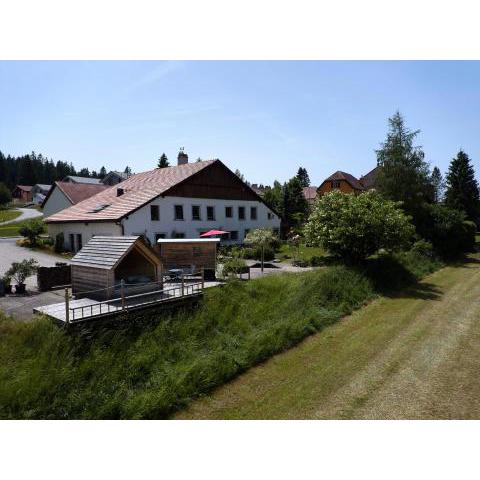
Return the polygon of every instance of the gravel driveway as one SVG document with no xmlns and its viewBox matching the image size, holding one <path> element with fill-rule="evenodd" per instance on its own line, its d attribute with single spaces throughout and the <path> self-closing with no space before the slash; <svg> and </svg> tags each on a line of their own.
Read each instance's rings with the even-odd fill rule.
<svg viewBox="0 0 480 480">
<path fill-rule="evenodd" d="M 62 262 L 69 263 L 69 261 L 60 257 L 45 253 L 32 250 L 16 245 L 16 239 L 8 238 L 10 239 L 0 239 L 0 277 L 10 268 L 12 262 L 32 258 L 36 259 L 41 266 L 47 266 L 45 267 L 55 266 L 55 262 Z M 35 275 L 28 278 L 26 282 L 28 289 L 36 288 L 36 275 Z"/>
<path fill-rule="evenodd" d="M 12 220 L 7 221 L 3 222 L 0 222 L 0 226 L 21 221 L 35 218 L 44 216 L 43 215 L 43 213 L 33 208 L 18 208 L 18 209 L 21 213 L 21 215 Z"/>
</svg>

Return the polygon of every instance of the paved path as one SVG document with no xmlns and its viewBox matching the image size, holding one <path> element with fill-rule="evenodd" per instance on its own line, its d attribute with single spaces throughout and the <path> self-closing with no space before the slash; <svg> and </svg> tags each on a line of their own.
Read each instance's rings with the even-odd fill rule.
<svg viewBox="0 0 480 480">
<path fill-rule="evenodd" d="M 445 268 L 428 277 L 418 285 L 392 298 L 380 298 L 336 324 L 309 338 L 298 346 L 252 369 L 208 396 L 193 403 L 189 409 L 179 413 L 179 418 L 299 419 L 480 419 L 480 294 L 480 260 L 473 255 L 467 263 Z"/>
<path fill-rule="evenodd" d="M 3 222 L 0 222 L 0 226 L 6 225 L 12 223 L 14 223 L 25 220 L 41 217 L 43 216 L 43 213 L 33 208 L 18 208 L 18 209 L 21 213 L 21 215 L 12 220 L 7 221 Z"/>
</svg>

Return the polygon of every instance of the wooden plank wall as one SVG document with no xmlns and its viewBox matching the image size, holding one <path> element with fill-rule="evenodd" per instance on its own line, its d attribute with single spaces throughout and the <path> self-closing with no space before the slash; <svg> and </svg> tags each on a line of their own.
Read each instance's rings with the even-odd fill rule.
<svg viewBox="0 0 480 480">
<path fill-rule="evenodd" d="M 72 266 L 72 293 L 80 298 L 85 297 L 97 299 L 104 299 L 109 298 L 112 292 L 111 291 L 91 292 L 91 290 L 99 290 L 113 287 L 114 283 L 114 274 L 113 270 L 102 269 L 73 265 Z M 83 296 L 82 292 L 90 292 Z"/>
<path fill-rule="evenodd" d="M 188 267 L 193 264 L 198 269 L 202 269 L 200 268 L 215 270 L 216 266 L 216 243 L 188 242 L 183 242 L 179 243 L 167 243 L 157 244 L 155 247 L 159 252 L 164 270 L 179 267 Z"/>
</svg>

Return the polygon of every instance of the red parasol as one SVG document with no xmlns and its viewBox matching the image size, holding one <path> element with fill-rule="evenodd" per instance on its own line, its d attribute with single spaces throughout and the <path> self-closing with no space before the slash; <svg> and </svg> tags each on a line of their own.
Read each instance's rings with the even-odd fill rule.
<svg viewBox="0 0 480 480">
<path fill-rule="evenodd" d="M 230 232 L 218 230 L 211 230 L 201 234 L 200 237 L 210 237 L 220 235 L 227 234 Z"/>
</svg>

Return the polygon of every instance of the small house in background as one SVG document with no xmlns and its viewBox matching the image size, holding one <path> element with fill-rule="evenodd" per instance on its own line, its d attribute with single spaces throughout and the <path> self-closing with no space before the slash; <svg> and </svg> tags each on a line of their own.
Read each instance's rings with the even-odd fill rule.
<svg viewBox="0 0 480 480">
<path fill-rule="evenodd" d="M 36 205 L 41 205 L 45 199 L 52 186 L 53 185 L 41 184 L 35 184 L 32 188 L 31 190 L 33 203 L 38 204 Z"/>
<path fill-rule="evenodd" d="M 127 290 L 135 287 L 135 293 L 140 293 L 138 286 L 147 289 L 153 287 L 158 288 L 162 281 L 162 272 L 160 259 L 150 247 L 146 245 L 140 236 L 120 236 L 114 237 L 94 236 L 89 241 L 73 258 L 71 262 L 72 292 L 77 298 L 86 297 L 97 300 L 105 300 L 119 297 L 122 279 Z"/>
<path fill-rule="evenodd" d="M 165 272 L 178 269 L 184 270 L 188 270 L 192 273 L 199 273 L 203 268 L 206 281 L 215 280 L 217 248 L 220 238 L 191 238 L 189 239 L 159 239 L 154 247 L 162 263 L 162 267 Z"/>
<path fill-rule="evenodd" d="M 381 167 L 377 166 L 365 175 L 360 178 L 360 182 L 364 188 L 368 190 L 375 189 L 376 183 L 378 176 Z"/>
<path fill-rule="evenodd" d="M 32 186 L 22 185 L 17 185 L 12 192 L 13 204 L 21 204 L 28 203 L 32 202 L 33 197 L 32 194 Z"/>
<path fill-rule="evenodd" d="M 124 172 L 114 171 L 110 171 L 101 181 L 101 183 L 105 185 L 112 186 L 117 184 L 120 183 L 128 178 L 129 178 L 129 174 Z"/>
<path fill-rule="evenodd" d="M 363 192 L 365 189 L 359 180 L 352 175 L 348 173 L 340 171 L 337 171 L 326 179 L 322 183 L 317 190 L 318 195 L 321 196 L 334 190 L 339 190 L 343 193 L 352 193 L 357 194 Z"/>
<path fill-rule="evenodd" d="M 107 185 L 99 184 L 93 184 L 66 182 L 56 182 L 46 196 L 42 204 L 44 218 L 48 217 L 67 208 L 93 196 L 109 187 Z"/>
<path fill-rule="evenodd" d="M 62 182 L 73 183 L 82 184 L 80 183 L 89 184 L 99 184 L 101 183 L 101 179 L 97 178 L 68 175 L 68 176 L 64 177 L 62 181 Z"/>
<path fill-rule="evenodd" d="M 309 206 L 309 207 L 313 207 L 314 204 L 317 197 L 317 187 L 311 186 L 307 187 L 303 187 L 303 194 Z"/>
<path fill-rule="evenodd" d="M 332 191 L 337 189 L 344 193 L 351 193 L 358 194 L 368 190 L 374 189 L 379 171 L 380 171 L 380 167 L 377 166 L 359 179 L 348 173 L 340 171 L 336 172 L 326 179 L 325 179 L 317 190 L 317 195 L 321 196 Z"/>
</svg>

